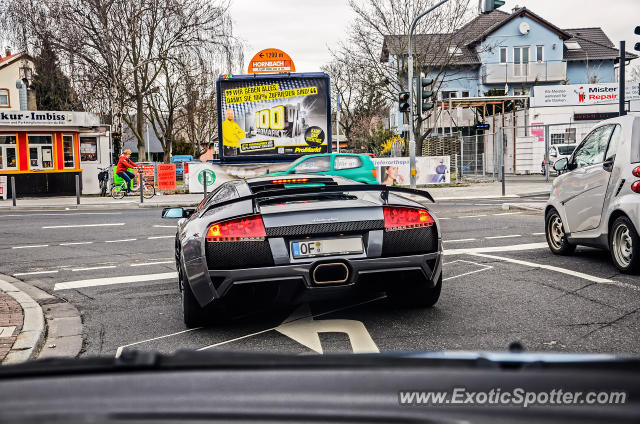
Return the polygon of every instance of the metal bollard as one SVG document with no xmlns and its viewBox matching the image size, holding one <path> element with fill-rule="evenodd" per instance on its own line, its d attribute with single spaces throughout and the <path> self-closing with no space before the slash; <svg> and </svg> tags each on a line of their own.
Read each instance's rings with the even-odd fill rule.
<svg viewBox="0 0 640 424">
<path fill-rule="evenodd" d="M 77 173 L 75 176 L 76 195 L 76 204 L 79 205 L 80 205 L 80 177 Z"/>
<path fill-rule="evenodd" d="M 203 178 L 203 187 L 204 197 L 206 200 L 207 194 L 207 175 L 206 170 L 202 172 Z"/>
<path fill-rule="evenodd" d="M 12 203 L 15 208 L 16 205 L 16 196 L 15 181 L 15 177 L 13 176 L 11 176 L 11 181 L 12 199 Z"/>
</svg>

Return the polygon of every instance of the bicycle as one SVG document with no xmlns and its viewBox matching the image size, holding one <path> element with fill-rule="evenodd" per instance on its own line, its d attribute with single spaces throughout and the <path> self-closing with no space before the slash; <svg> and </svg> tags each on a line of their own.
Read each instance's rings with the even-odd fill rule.
<svg viewBox="0 0 640 424">
<path fill-rule="evenodd" d="M 127 188 L 126 186 L 126 182 L 121 183 L 123 184 L 117 185 L 113 184 L 111 191 L 111 197 L 115 199 L 121 199 L 125 196 Z M 155 193 L 155 189 L 154 185 L 145 181 L 144 184 L 143 198 L 148 199 L 154 197 Z M 139 189 L 140 185 L 139 181 L 142 176 L 142 170 L 139 169 L 137 177 L 132 180 L 133 185 L 131 189 L 131 195 L 139 194 Z M 144 178 L 141 179 L 144 181 Z"/>
<path fill-rule="evenodd" d="M 101 197 L 105 197 L 107 193 L 109 176 L 109 168 L 111 167 L 106 167 L 104 168 L 99 168 L 98 178 L 100 190 L 100 195 Z"/>
</svg>

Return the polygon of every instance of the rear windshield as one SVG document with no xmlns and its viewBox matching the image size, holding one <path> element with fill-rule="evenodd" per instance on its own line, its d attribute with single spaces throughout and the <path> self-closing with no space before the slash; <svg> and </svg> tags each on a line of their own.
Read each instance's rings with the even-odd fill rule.
<svg viewBox="0 0 640 424">
<path fill-rule="evenodd" d="M 571 155 L 575 149 L 577 147 L 574 145 L 570 146 L 556 146 L 560 155 Z"/>
</svg>

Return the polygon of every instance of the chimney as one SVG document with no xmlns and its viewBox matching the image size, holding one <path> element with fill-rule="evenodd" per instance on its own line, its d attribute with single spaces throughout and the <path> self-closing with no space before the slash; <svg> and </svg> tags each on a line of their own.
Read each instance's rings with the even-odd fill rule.
<svg viewBox="0 0 640 424">
<path fill-rule="evenodd" d="M 7 57 L 11 55 L 11 48 L 10 46 L 6 46 L 5 49 L 5 57 Z"/>
</svg>

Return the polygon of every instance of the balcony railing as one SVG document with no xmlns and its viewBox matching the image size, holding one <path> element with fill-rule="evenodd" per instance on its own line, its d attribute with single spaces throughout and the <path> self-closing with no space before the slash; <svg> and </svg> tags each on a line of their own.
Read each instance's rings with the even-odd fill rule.
<svg viewBox="0 0 640 424">
<path fill-rule="evenodd" d="M 503 64 L 488 64 L 483 66 L 483 84 L 532 82 L 537 81 L 542 82 L 561 81 L 566 79 L 567 73 L 567 66 L 566 62 L 536 62 L 538 63 L 518 64 L 511 63 Z"/>
</svg>

